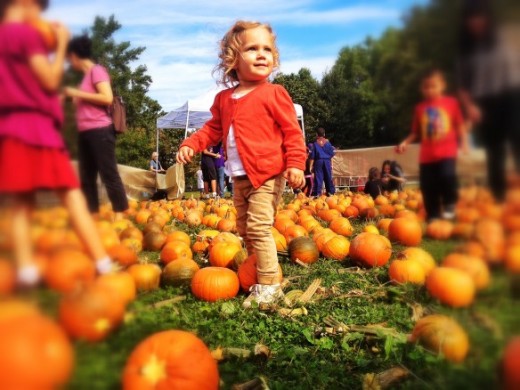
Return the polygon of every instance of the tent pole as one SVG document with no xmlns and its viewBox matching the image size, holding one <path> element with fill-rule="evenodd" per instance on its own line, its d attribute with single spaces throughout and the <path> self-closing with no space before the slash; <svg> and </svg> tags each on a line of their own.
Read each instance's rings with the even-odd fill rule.
<svg viewBox="0 0 520 390">
<path fill-rule="evenodd" d="M 188 138 L 187 137 L 187 133 L 189 122 L 190 111 L 189 106 L 189 101 L 188 99 L 187 106 L 187 111 L 186 120 L 185 131 L 185 135 L 184 139 Z"/>
</svg>

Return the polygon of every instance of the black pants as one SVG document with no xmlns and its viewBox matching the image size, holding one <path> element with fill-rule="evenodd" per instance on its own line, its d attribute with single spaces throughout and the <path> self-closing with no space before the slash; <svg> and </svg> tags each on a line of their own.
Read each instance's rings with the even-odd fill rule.
<svg viewBox="0 0 520 390">
<path fill-rule="evenodd" d="M 442 206 L 454 206 L 458 199 L 458 182 L 456 174 L 456 159 L 445 159 L 434 163 L 420 164 L 420 187 L 422 192 L 424 204 L 427 214 L 428 219 L 440 218 L 441 214 L 441 210 Z"/>
<path fill-rule="evenodd" d="M 118 173 L 115 155 L 115 146 L 116 136 L 112 126 L 108 127 L 81 132 L 79 134 L 78 156 L 79 160 L 79 170 L 82 190 L 86 198 L 89 209 L 92 213 L 99 211 L 99 200 L 97 186 L 97 178 L 98 172 L 105 186 L 114 211 L 119 212 L 126 210 L 128 207 L 128 202 L 121 178 Z"/>
<path fill-rule="evenodd" d="M 483 116 L 479 135 L 486 151 L 487 159 L 488 180 L 491 191 L 498 201 L 504 201 L 506 189 L 506 168 L 507 144 L 511 145 L 517 173 L 520 173 L 520 91 L 507 92 L 497 96 L 481 99 L 479 102 Z"/>
</svg>

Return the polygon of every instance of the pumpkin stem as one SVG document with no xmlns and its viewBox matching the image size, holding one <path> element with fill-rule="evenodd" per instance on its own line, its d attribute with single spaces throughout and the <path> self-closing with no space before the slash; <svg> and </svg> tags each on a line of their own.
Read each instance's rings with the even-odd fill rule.
<svg viewBox="0 0 520 390">
<path fill-rule="evenodd" d="M 159 360 L 156 355 L 151 355 L 149 360 L 141 369 L 142 376 L 144 377 L 154 386 L 162 380 L 167 379 L 166 366 L 166 362 L 163 360 Z"/>
<path fill-rule="evenodd" d="M 254 379 L 244 383 L 240 384 L 233 385 L 232 390 L 268 390 L 269 388 L 266 381 L 264 377 L 261 376 Z"/>
</svg>

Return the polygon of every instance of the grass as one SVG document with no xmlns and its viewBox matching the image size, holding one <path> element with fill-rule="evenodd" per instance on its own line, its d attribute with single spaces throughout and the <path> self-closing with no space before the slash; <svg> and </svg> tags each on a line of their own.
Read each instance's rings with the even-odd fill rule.
<svg viewBox="0 0 520 390">
<path fill-rule="evenodd" d="M 244 382 L 261 375 L 267 378 L 270 389 L 340 389 L 361 388 L 364 374 L 377 373 L 394 366 L 404 366 L 413 373 L 396 387 L 406 389 L 489 389 L 497 387 L 496 367 L 505 341 L 520 329 L 520 301 L 512 297 L 511 278 L 499 270 L 493 271 L 493 285 L 479 295 L 477 301 L 471 308 L 459 310 L 443 307 L 427 296 L 424 288 L 388 285 L 387 267 L 347 273 L 352 265 L 348 260 L 341 262 L 323 259 L 306 269 L 281 258 L 284 275 L 292 280 L 286 291 L 297 289 L 305 290 L 315 278 L 322 278 L 322 286 L 335 291 L 335 296 L 305 305 L 309 315 L 290 318 L 257 310 L 242 310 L 241 305 L 245 295 L 241 294 L 233 300 L 213 304 L 199 301 L 192 296 L 188 287 L 168 288 L 142 294 L 130 307 L 131 315 L 124 325 L 104 341 L 96 344 L 76 343 L 76 368 L 68 389 L 120 389 L 120 375 L 130 352 L 142 340 L 153 333 L 168 329 L 181 329 L 195 332 L 212 349 L 220 346 L 251 349 L 258 343 L 266 345 L 274 353 L 268 360 L 257 357 L 247 359 L 231 358 L 219 363 L 222 389 L 229 389 L 234 384 Z M 464 364 L 451 364 L 417 346 L 406 343 L 394 336 L 368 336 L 357 332 L 332 335 L 316 332 L 325 326 L 325 318 L 331 317 L 348 325 L 381 324 L 402 334 L 410 333 L 413 326 L 413 306 L 429 313 L 444 313 L 456 318 L 468 332 L 471 340 L 471 351 Z M 422 246 L 438 260 L 442 259 L 457 243 L 425 240 Z M 50 313 L 55 311 L 57 296 L 47 291 L 35 293 Z M 150 304 L 181 295 L 187 296 L 185 301 L 156 309 Z M 158 253 L 142 253 L 150 259 L 158 261 Z M 362 296 L 340 297 L 352 291 L 362 292 Z M 356 230 L 360 231 L 363 224 L 355 224 Z"/>
</svg>

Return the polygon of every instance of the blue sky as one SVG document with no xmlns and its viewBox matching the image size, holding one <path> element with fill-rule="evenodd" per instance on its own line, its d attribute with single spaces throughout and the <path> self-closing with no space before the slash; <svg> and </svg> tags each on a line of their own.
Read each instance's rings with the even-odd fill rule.
<svg viewBox="0 0 520 390">
<path fill-rule="evenodd" d="M 271 23 L 278 37 L 278 44 L 281 55 L 281 71 L 285 73 L 295 72 L 304 67 L 310 68 L 315 77 L 320 78 L 333 64 L 341 47 L 362 42 L 368 35 L 379 36 L 388 26 L 401 26 L 403 14 L 413 5 L 427 3 L 427 0 L 211 0 L 111 0 L 53 0 L 47 18 L 57 19 L 67 24 L 74 34 L 91 25 L 96 15 L 107 17 L 113 13 L 123 27 L 116 36 L 116 40 L 128 40 L 134 45 L 147 47 L 139 62 L 146 64 L 153 81 L 149 94 L 160 102 L 164 110 L 170 110 L 183 104 L 187 99 L 196 97 L 215 87 L 215 81 L 211 73 L 217 61 L 217 42 L 236 19 L 256 20 Z"/>
</svg>

